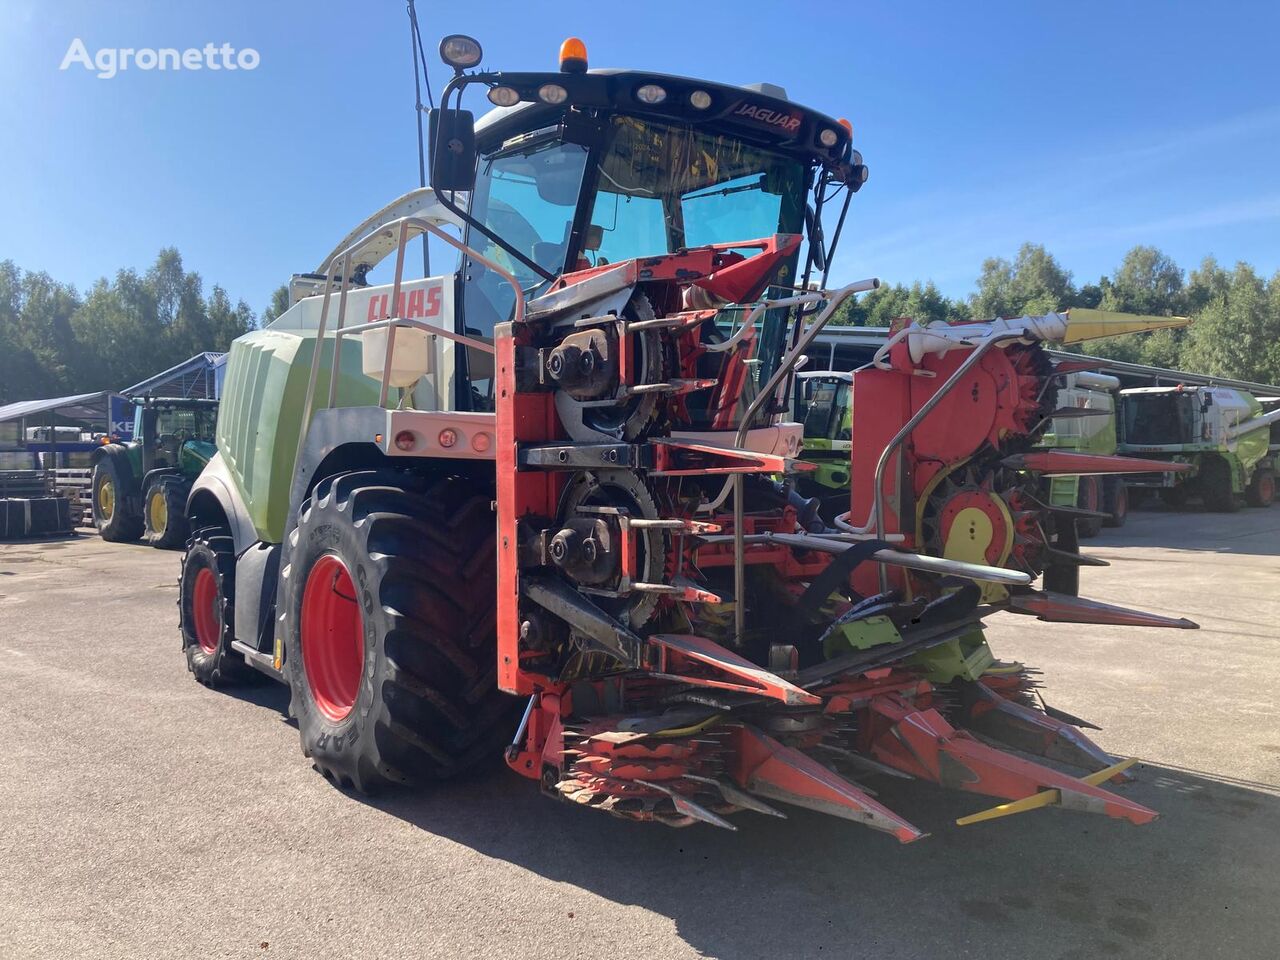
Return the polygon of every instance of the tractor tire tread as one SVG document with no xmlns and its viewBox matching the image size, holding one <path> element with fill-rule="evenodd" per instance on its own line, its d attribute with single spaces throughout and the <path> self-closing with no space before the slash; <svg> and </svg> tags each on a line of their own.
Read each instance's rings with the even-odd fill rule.
<svg viewBox="0 0 1280 960">
<path fill-rule="evenodd" d="M 454 478 L 437 481 L 384 469 L 341 474 L 321 481 L 303 504 L 282 568 L 284 583 L 307 572 L 319 548 L 315 539 L 324 527 L 340 528 L 336 540 L 329 541 L 371 594 L 366 603 L 365 644 L 377 644 L 376 655 L 366 656 L 359 703 L 338 729 L 318 717 L 301 662 L 300 582 L 287 589 L 290 599 L 281 604 L 293 713 L 297 716 L 304 749 L 319 770 L 336 782 L 368 793 L 386 785 L 419 784 L 451 777 L 498 753 L 510 733 L 508 722 L 515 702 L 497 689 L 494 597 L 496 589 L 496 528 L 489 496 L 477 494 L 474 483 Z"/>
</svg>

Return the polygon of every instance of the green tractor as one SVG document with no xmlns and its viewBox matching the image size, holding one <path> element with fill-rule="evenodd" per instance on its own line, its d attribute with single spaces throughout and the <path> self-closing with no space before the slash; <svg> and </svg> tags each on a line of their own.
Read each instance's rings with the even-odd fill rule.
<svg viewBox="0 0 1280 960">
<path fill-rule="evenodd" d="M 103 539 L 115 542 L 131 542 L 143 538 L 158 549 L 184 546 L 190 532 L 185 508 L 192 483 L 216 452 L 214 440 L 218 401 L 202 399 L 146 398 L 136 404 L 133 440 L 105 444 L 93 452 L 92 506 L 94 523 Z"/>
</svg>

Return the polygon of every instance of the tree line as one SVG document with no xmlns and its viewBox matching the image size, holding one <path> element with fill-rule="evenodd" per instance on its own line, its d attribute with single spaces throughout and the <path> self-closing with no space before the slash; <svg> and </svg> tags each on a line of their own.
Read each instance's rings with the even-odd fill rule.
<svg viewBox="0 0 1280 960">
<path fill-rule="evenodd" d="M 23 271 L 11 260 L 0 262 L 0 403 L 128 387 L 203 351 L 225 351 L 232 340 L 256 326 L 256 315 L 242 299 L 233 304 L 225 289 L 215 284 L 207 295 L 200 274 L 185 270 L 178 250 L 166 247 L 144 273 L 124 268 L 111 280 L 101 279 L 83 294 L 43 272 Z"/>
<path fill-rule="evenodd" d="M 1243 261 L 1228 270 L 1208 256 L 1189 274 L 1158 249 L 1147 245 L 1131 248 L 1113 272 L 1094 283 L 1075 284 L 1072 275 L 1042 245 L 1026 243 L 1012 261 L 994 257 L 984 261 L 974 292 L 967 298 L 950 299 L 941 293 L 932 282 L 887 286 L 863 295 L 834 318 L 833 323 L 885 327 L 898 317 L 947 322 L 1044 313 L 1078 306 L 1142 314 L 1192 317 L 1191 327 L 1092 341 L 1084 345 L 1084 352 L 1114 359 L 1265 383 L 1280 383 L 1280 270 L 1268 280 Z"/>
<path fill-rule="evenodd" d="M 1189 274 L 1154 246 L 1134 246 L 1110 275 L 1077 286 L 1071 274 L 1041 245 L 1026 243 L 1013 260 L 991 258 L 984 261 L 974 292 L 966 298 L 948 298 L 931 282 L 886 286 L 850 301 L 832 323 L 883 327 L 900 317 L 947 322 L 1049 312 L 1074 307 L 1091 307 L 1135 313 L 1193 317 L 1191 327 L 1090 342 L 1085 351 L 1117 359 L 1267 383 L 1280 383 L 1280 272 L 1266 280 L 1243 261 L 1228 271 L 1210 256 Z M 0 262 L 0 402 L 127 387 L 203 351 L 224 351 L 233 339 L 256 326 L 258 319 L 243 299 L 233 304 L 223 288 L 215 284 L 206 296 L 200 274 L 185 270 L 178 250 L 165 247 L 147 271 L 120 270 L 112 280 L 101 279 L 83 294 L 43 272 L 23 271 L 11 261 Z M 260 320 L 267 323 L 287 307 L 287 289 L 275 291 Z"/>
</svg>

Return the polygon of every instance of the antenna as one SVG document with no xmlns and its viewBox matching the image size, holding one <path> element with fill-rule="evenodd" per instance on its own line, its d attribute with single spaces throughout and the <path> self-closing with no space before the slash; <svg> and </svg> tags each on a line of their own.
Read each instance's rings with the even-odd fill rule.
<svg viewBox="0 0 1280 960">
<path fill-rule="evenodd" d="M 418 158 L 420 187 L 426 188 L 426 170 L 423 125 L 423 105 L 421 95 L 421 89 L 424 82 L 427 90 L 428 104 L 434 109 L 434 102 L 431 90 L 416 12 L 414 0 L 407 0 L 407 11 L 410 24 L 414 71 L 415 95 L 415 113 L 417 129 Z M 430 276 L 430 260 L 428 234 L 424 232 L 422 236 L 424 276 Z"/>
</svg>

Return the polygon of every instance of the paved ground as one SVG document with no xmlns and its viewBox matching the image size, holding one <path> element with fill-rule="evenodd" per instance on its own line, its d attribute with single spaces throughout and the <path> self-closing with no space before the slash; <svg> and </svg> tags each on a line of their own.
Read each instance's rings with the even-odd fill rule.
<svg viewBox="0 0 1280 960">
<path fill-rule="evenodd" d="M 191 682 L 179 654 L 174 603 L 178 555 L 86 539 L 0 548 L 0 957 L 558 957 L 627 958 L 687 957 L 1273 958 L 1280 955 L 1280 515 L 1280 507 L 1225 517 L 1139 513 L 1125 530 L 1090 542 L 1088 551 L 1116 562 L 1111 570 L 1085 570 L 1085 592 L 1103 600 L 1144 604 L 1201 621 L 1200 632 L 1074 629 L 1002 616 L 991 631 L 998 652 L 1043 666 L 1051 703 L 1105 725 L 1101 743 L 1148 759 L 1132 795 L 1164 815 L 1145 829 L 1053 810 L 960 830 L 948 822 L 983 803 L 886 782 L 880 797 L 935 835 L 908 848 L 848 824 L 799 812 L 789 821 L 744 817 L 736 835 L 708 828 L 680 831 L 630 825 L 540 800 L 530 785 L 498 769 L 424 795 L 365 802 L 333 789 L 303 761 L 281 689 L 265 685 L 239 694 L 214 693 Z"/>
</svg>

